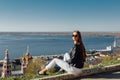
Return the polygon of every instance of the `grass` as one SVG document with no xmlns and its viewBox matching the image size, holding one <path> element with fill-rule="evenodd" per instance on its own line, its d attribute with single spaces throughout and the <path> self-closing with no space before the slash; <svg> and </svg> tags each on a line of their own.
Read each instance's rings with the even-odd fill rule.
<svg viewBox="0 0 120 80">
<path fill-rule="evenodd" d="M 32 70 L 30 73 L 30 70 L 28 66 L 28 69 L 27 70 L 29 70 L 27 71 L 28 73 L 26 73 L 25 75 L 21 75 L 21 76 L 12 76 L 12 77 L 0 78 L 0 80 L 30 80 L 30 79 L 35 79 L 35 78 L 42 78 L 42 77 L 45 77 L 46 75 L 36 75 L 36 73 L 35 72 L 32 72 L 32 71 L 36 71 L 36 70 Z M 120 63 L 120 60 L 117 60 L 118 58 L 120 58 L 120 54 L 117 55 L 107 56 L 106 57 L 103 57 L 103 61 L 99 64 L 98 65 L 95 65 L 93 67 L 99 67 L 99 66 L 102 66 L 103 67 L 103 66 L 114 65 L 114 64 L 119 64 Z M 54 69 L 51 69 L 51 70 L 50 69 L 48 73 L 50 74 L 46 76 L 59 75 L 55 73 L 55 70 Z M 29 65 L 33 65 L 36 66 L 36 64 L 38 64 L 38 62 L 41 62 L 41 65 L 45 64 L 45 63 L 42 63 L 42 60 L 40 61 L 40 59 L 36 59 L 37 63 L 36 62 L 33 63 L 33 62 L 31 62 L 32 64 Z M 84 68 L 82 69 L 89 68 L 88 65 Z M 39 61 L 37 61 L 37 60 L 39 60 Z M 39 64 L 38 66 L 40 66 Z M 31 68 L 31 67 L 30 67 Z M 34 68 L 33 68 L 34 69 Z M 28 71 L 29 71 L 29 72 Z"/>
</svg>

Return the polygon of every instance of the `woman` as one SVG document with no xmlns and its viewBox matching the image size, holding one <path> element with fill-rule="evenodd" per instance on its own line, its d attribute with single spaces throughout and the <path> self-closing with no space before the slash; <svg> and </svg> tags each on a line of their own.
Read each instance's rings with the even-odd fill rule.
<svg viewBox="0 0 120 80">
<path fill-rule="evenodd" d="M 64 56 L 64 60 L 59 59 L 55 58 L 42 70 L 38 73 L 41 74 L 46 74 L 47 70 L 48 70 L 56 66 L 57 65 L 62 69 L 68 72 L 68 73 L 75 74 L 76 75 L 81 73 L 81 69 L 79 68 L 83 68 L 85 59 L 86 57 L 86 53 L 85 48 L 82 41 L 81 34 L 79 31 L 74 31 L 72 35 L 72 40 L 73 38 L 74 45 L 69 54 L 67 52 Z"/>
</svg>

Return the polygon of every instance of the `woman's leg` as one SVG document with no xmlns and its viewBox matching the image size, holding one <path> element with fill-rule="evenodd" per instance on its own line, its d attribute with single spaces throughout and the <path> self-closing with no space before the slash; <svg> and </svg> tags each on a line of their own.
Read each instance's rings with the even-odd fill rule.
<svg viewBox="0 0 120 80">
<path fill-rule="evenodd" d="M 63 57 L 63 61 L 67 61 L 66 62 L 70 61 L 70 57 L 69 53 L 65 53 Z M 59 72 L 64 72 L 64 69 L 60 68 Z"/>
<path fill-rule="evenodd" d="M 56 66 L 54 65 L 57 65 L 61 67 L 63 69 L 69 73 L 77 75 L 75 74 L 77 74 L 81 73 L 81 69 L 76 68 L 70 65 L 66 62 L 62 60 L 55 58 L 46 66 L 45 70 L 46 69 L 47 70 L 52 68 Z"/>
<path fill-rule="evenodd" d="M 55 61 L 57 60 L 54 60 L 58 58 L 54 58 L 46 67 L 46 69 L 49 69 L 55 67 L 56 63 Z M 64 56 L 64 58 L 62 58 L 64 59 L 59 61 L 59 64 L 62 64 L 63 60 L 65 60 L 64 61 L 68 62 L 66 61 L 70 60 L 70 56 L 69 53 L 65 53 Z M 62 62 L 61 63 L 61 61 L 62 61 Z"/>
</svg>

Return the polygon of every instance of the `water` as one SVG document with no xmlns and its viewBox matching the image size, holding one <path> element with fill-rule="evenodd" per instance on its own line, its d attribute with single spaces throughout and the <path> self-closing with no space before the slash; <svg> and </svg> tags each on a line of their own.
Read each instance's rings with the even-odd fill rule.
<svg viewBox="0 0 120 80">
<path fill-rule="evenodd" d="M 25 55 L 27 48 L 28 45 L 29 47 L 29 51 L 33 57 L 34 56 L 46 55 L 55 54 L 62 54 L 69 51 L 72 46 L 73 46 L 73 42 L 71 36 L 55 36 L 39 35 L 0 35 L 0 59 L 3 59 L 4 57 L 6 48 L 8 48 L 9 52 L 10 59 L 11 58 L 18 58 L 23 56 L 24 55 Z M 100 37 L 92 36 L 94 37 L 86 36 L 82 36 L 83 40 L 86 50 L 93 49 L 105 49 L 106 47 L 107 46 L 112 45 L 114 40 L 114 37 L 111 36 L 107 37 Z"/>
</svg>

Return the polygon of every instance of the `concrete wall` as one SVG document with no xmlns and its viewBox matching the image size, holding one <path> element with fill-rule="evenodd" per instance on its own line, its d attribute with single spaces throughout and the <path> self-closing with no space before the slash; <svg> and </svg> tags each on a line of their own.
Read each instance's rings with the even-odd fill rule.
<svg viewBox="0 0 120 80">
<path fill-rule="evenodd" d="M 112 65 L 103 67 L 99 67 L 87 69 L 83 69 L 81 74 L 80 74 L 77 76 L 76 76 L 72 74 L 65 73 L 65 74 L 56 75 L 52 76 L 48 76 L 43 78 L 31 79 L 34 80 L 72 80 L 76 78 L 79 78 L 83 76 L 92 75 L 100 73 L 102 73 L 115 70 L 120 70 L 120 64 L 115 64 L 117 65 Z"/>
</svg>

